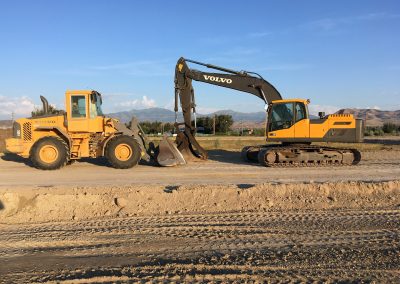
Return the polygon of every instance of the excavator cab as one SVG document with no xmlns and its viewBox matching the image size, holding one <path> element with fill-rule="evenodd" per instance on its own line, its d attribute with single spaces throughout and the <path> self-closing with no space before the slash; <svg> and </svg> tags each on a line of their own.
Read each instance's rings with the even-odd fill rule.
<svg viewBox="0 0 400 284">
<path fill-rule="evenodd" d="M 285 139 L 306 137 L 309 138 L 309 132 L 307 128 L 309 124 L 309 120 L 308 107 L 309 100 L 294 99 L 290 100 L 278 100 L 272 101 L 268 108 L 267 138 L 278 139 L 286 138 Z"/>
</svg>

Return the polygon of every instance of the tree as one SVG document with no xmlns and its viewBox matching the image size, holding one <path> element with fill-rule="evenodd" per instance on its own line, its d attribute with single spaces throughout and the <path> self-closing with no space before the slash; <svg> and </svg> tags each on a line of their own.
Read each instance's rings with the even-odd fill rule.
<svg viewBox="0 0 400 284">
<path fill-rule="evenodd" d="M 233 120 L 231 115 L 216 115 L 215 118 L 215 128 L 216 133 L 226 134 L 230 129 L 233 123 Z M 197 127 L 202 127 L 204 128 L 204 132 L 205 134 L 209 134 L 213 133 L 213 131 L 214 117 L 201 117 L 197 119 Z"/>
<path fill-rule="evenodd" d="M 197 127 L 203 127 L 204 129 L 204 134 L 211 134 L 213 130 L 213 119 L 209 117 L 201 117 L 197 119 Z"/>
<path fill-rule="evenodd" d="M 233 124 L 233 119 L 231 115 L 217 115 L 215 119 L 216 119 L 215 123 L 216 133 L 221 133 L 226 134 L 230 129 L 230 128 Z"/>
<path fill-rule="evenodd" d="M 36 117 L 44 115 L 44 112 L 43 108 L 34 107 L 34 109 L 31 113 L 32 118 L 33 117 Z M 48 109 L 49 109 L 48 114 L 58 114 L 64 111 L 56 109 L 54 106 L 49 104 Z"/>
<path fill-rule="evenodd" d="M 384 122 L 382 129 L 384 133 L 392 133 L 396 132 L 396 131 L 398 127 L 396 124 L 389 122 L 385 123 Z"/>
<path fill-rule="evenodd" d="M 169 132 L 173 133 L 175 128 L 173 123 L 164 123 L 157 121 L 152 122 L 148 121 L 144 121 L 139 123 L 142 129 L 145 134 L 155 134 Z M 130 127 L 129 123 L 128 126 L 129 127 Z"/>
</svg>

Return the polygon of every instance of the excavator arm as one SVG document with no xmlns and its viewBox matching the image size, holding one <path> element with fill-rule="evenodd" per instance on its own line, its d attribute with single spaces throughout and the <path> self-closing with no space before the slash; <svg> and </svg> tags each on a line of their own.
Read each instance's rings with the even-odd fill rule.
<svg viewBox="0 0 400 284">
<path fill-rule="evenodd" d="M 175 75 L 175 88 L 179 90 L 183 90 L 191 84 L 190 80 L 193 80 L 236 90 L 252 94 L 260 98 L 267 104 L 274 100 L 278 100 L 283 99 L 277 89 L 258 74 L 254 72 L 242 71 L 237 71 L 213 65 L 182 58 L 180 58 L 176 66 Z M 189 62 L 207 67 L 212 69 L 221 71 L 227 73 L 212 73 L 200 71 L 194 69 L 190 69 L 186 63 Z"/>
<path fill-rule="evenodd" d="M 175 106 L 176 120 L 175 124 L 178 133 L 176 141 L 177 146 L 186 159 L 190 159 L 193 156 L 203 159 L 207 159 L 207 153 L 199 144 L 194 137 L 196 129 L 196 125 L 192 126 L 192 112 L 195 117 L 196 112 L 196 108 L 194 90 L 192 84 L 192 80 L 219 86 L 236 90 L 252 94 L 261 99 L 267 104 L 273 101 L 283 99 L 275 87 L 265 80 L 258 74 L 254 72 L 242 71 L 237 71 L 209 64 L 199 62 L 187 59 L 181 57 L 176 64 L 175 73 Z M 207 67 L 208 68 L 220 71 L 225 73 L 214 73 L 199 71 L 194 69 L 190 69 L 187 62 Z M 179 108 L 179 102 L 182 109 L 184 123 L 177 123 L 177 115 Z M 179 125 L 184 125 L 184 132 L 179 130 Z"/>
</svg>

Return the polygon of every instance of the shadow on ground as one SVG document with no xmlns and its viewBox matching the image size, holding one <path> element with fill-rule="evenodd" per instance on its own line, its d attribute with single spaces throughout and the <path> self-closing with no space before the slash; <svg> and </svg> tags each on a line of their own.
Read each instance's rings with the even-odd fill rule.
<svg viewBox="0 0 400 284">
<path fill-rule="evenodd" d="M 208 151 L 209 156 L 209 160 L 227 163 L 242 165 L 246 165 L 259 166 L 259 164 L 257 163 L 253 163 L 244 161 L 241 157 L 241 156 L 240 152 L 236 151 L 221 150 L 219 149 L 217 150 L 212 150 Z"/>
<path fill-rule="evenodd" d="M 373 144 L 393 145 L 400 145 L 400 137 L 396 139 L 374 138 L 372 138 L 364 139 L 364 143 Z"/>
<path fill-rule="evenodd" d="M 105 167 L 109 167 L 112 168 L 112 166 L 110 165 L 105 157 L 100 157 L 98 158 L 83 158 L 77 161 L 79 163 L 86 163 L 91 164 L 97 166 Z M 155 162 L 153 161 L 147 162 L 143 160 L 142 159 L 139 163 L 140 165 L 153 166 L 157 166 Z"/>
<path fill-rule="evenodd" d="M 5 161 L 20 163 L 24 164 L 28 166 L 33 167 L 33 165 L 29 159 L 21 157 L 15 154 L 9 153 L 5 153 L 2 157 L 1 155 L 1 159 Z"/>
</svg>

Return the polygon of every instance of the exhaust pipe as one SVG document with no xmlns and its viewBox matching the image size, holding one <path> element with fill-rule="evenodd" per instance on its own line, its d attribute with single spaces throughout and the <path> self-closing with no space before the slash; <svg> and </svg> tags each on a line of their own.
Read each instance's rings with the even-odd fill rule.
<svg viewBox="0 0 400 284">
<path fill-rule="evenodd" d="M 44 96 L 40 96 L 40 98 L 42 102 L 43 106 L 43 110 L 44 114 L 48 114 L 49 112 L 49 105 L 47 100 Z"/>
</svg>

